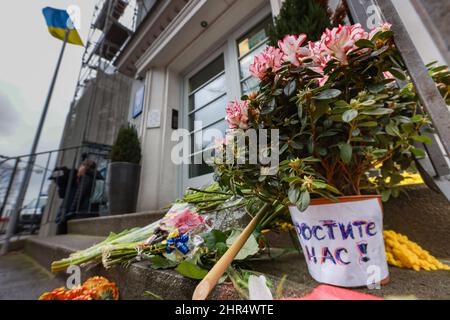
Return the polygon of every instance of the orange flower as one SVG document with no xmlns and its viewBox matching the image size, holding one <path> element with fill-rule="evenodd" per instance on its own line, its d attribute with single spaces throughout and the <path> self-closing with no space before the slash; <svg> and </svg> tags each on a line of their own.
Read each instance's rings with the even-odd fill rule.
<svg viewBox="0 0 450 320">
<path fill-rule="evenodd" d="M 106 283 L 99 286 L 94 290 L 91 291 L 93 291 L 91 297 L 95 300 L 118 300 L 119 298 L 119 293 L 118 289 L 115 284 L 116 283 Z"/>
<path fill-rule="evenodd" d="M 77 301 L 88 301 L 93 300 L 91 296 L 87 294 L 85 295 L 81 295 L 70 300 Z"/>
<path fill-rule="evenodd" d="M 114 283 L 109 282 L 109 280 L 103 277 L 92 277 L 87 280 L 82 286 L 77 286 L 67 291 L 66 292 L 64 287 L 56 289 L 51 292 L 44 293 L 39 299 L 40 300 L 109 300 L 119 300 L 119 290 Z"/>
<path fill-rule="evenodd" d="M 87 289 L 82 286 L 78 286 L 74 287 L 65 293 L 65 300 L 73 300 L 76 298 L 85 294 L 86 290 Z"/>
<path fill-rule="evenodd" d="M 55 289 L 51 292 L 49 292 L 42 294 L 39 298 L 39 300 L 64 300 L 65 292 L 65 288 L 63 287 Z"/>
<path fill-rule="evenodd" d="M 83 287 L 84 287 L 89 290 L 97 287 L 103 284 L 109 283 L 109 280 L 103 277 L 97 276 L 96 277 L 92 277 L 85 281 L 83 285 Z"/>
</svg>

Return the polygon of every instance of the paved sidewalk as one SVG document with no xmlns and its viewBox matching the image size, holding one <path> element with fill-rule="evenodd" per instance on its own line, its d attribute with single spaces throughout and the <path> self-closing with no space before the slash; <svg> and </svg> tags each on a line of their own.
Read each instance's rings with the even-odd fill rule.
<svg viewBox="0 0 450 320">
<path fill-rule="evenodd" d="M 29 257 L 21 253 L 12 253 L 0 258 L 0 300 L 36 300 L 43 293 L 65 285 L 62 280 L 54 277 L 54 276 Z"/>
</svg>

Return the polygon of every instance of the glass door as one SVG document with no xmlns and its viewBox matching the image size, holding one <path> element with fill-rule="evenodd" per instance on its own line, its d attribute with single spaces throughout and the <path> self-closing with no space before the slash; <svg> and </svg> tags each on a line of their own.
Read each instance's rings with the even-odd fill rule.
<svg viewBox="0 0 450 320">
<path fill-rule="evenodd" d="M 221 53 L 205 66 L 187 78 L 187 108 L 186 127 L 190 133 L 189 137 L 190 151 L 190 163 L 184 171 L 184 180 L 185 187 L 200 187 L 211 182 L 212 178 L 213 168 L 204 162 L 203 155 L 204 151 L 207 151 L 214 139 L 208 132 L 219 132 L 225 133 L 227 126 L 225 120 L 225 107 L 228 101 L 224 54 Z M 211 129 L 216 129 L 215 131 L 211 131 Z"/>
</svg>

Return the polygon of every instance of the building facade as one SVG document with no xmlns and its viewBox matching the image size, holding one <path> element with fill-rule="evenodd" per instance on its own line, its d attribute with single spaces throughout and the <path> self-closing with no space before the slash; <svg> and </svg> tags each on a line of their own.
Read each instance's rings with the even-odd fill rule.
<svg viewBox="0 0 450 320">
<path fill-rule="evenodd" d="M 210 142 L 211 136 L 201 136 L 200 129 L 214 129 L 225 131 L 225 107 L 228 101 L 237 99 L 258 85 L 249 74 L 248 68 L 254 56 L 264 49 L 267 39 L 267 27 L 280 9 L 283 0 L 152 0 L 140 2 L 145 10 L 140 16 L 140 23 L 134 35 L 126 45 L 116 63 L 120 72 L 135 79 L 131 89 L 129 121 L 138 128 L 143 150 L 142 168 L 138 207 L 138 211 L 156 210 L 164 207 L 183 194 L 187 187 L 199 187 L 212 181 L 211 168 L 204 164 L 177 164 L 172 161 L 172 152 L 177 143 L 174 134 L 177 128 L 186 128 L 190 133 L 187 143 L 193 151 L 188 155 L 192 159 Z M 419 52 L 426 63 L 436 60 L 444 64 L 445 57 L 417 10 L 417 1 L 393 0 L 395 5 Z M 340 1 L 331 1 L 333 7 Z"/>
</svg>

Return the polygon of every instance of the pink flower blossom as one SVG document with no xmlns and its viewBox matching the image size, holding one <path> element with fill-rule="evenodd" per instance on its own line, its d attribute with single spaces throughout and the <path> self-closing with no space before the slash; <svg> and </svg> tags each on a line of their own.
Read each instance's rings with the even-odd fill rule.
<svg viewBox="0 0 450 320">
<path fill-rule="evenodd" d="M 385 79 L 395 79 L 395 78 L 392 74 L 392 73 L 388 71 L 384 71 L 386 72 L 383 72 L 383 75 Z"/>
<path fill-rule="evenodd" d="M 248 111 L 249 101 L 239 101 L 235 100 L 230 102 L 229 103 L 226 108 L 226 120 L 228 123 L 230 129 L 248 129 L 248 115 L 249 109 Z"/>
<path fill-rule="evenodd" d="M 255 77 L 261 80 L 264 80 L 266 76 L 269 71 L 276 72 L 281 68 L 283 61 L 284 57 L 284 53 L 280 49 L 273 47 L 269 46 L 262 53 L 255 57 L 253 64 L 250 65 L 250 73 Z"/>
<path fill-rule="evenodd" d="M 392 26 L 393 25 L 387 22 L 383 22 L 380 26 L 376 27 L 370 31 L 369 35 L 369 39 L 371 39 L 379 32 L 383 32 L 390 31 Z"/>
<path fill-rule="evenodd" d="M 295 66 L 300 66 L 302 62 L 302 59 L 311 56 L 310 50 L 306 47 L 302 47 L 303 42 L 305 41 L 307 37 L 305 34 L 302 34 L 298 36 L 290 35 L 286 35 L 282 42 L 281 39 L 278 43 L 279 48 L 282 50 L 285 55 L 283 61 L 285 62 L 289 62 Z"/>
<path fill-rule="evenodd" d="M 360 24 L 357 24 L 349 26 L 341 26 L 331 29 L 326 29 L 322 36 L 321 40 L 323 53 L 329 54 L 336 58 L 340 63 L 344 65 L 348 64 L 347 54 L 356 49 L 355 43 L 359 40 L 368 38 L 368 33 L 362 28 Z"/>
<path fill-rule="evenodd" d="M 188 209 L 184 209 L 184 210 L 176 213 L 170 216 L 168 216 L 166 221 L 164 221 L 166 226 L 169 227 L 169 232 L 176 228 L 177 228 L 180 234 L 184 234 L 196 228 L 204 223 L 204 218 L 198 214 L 193 212 Z"/>
<path fill-rule="evenodd" d="M 315 42 L 308 42 L 308 47 L 311 54 L 310 58 L 313 60 L 314 66 L 310 67 L 309 68 L 317 73 L 322 75 L 322 78 L 318 79 L 319 85 L 322 87 L 328 80 L 329 76 L 324 75 L 324 69 L 332 58 L 330 55 L 323 51 L 323 47 L 321 41 Z"/>
</svg>

